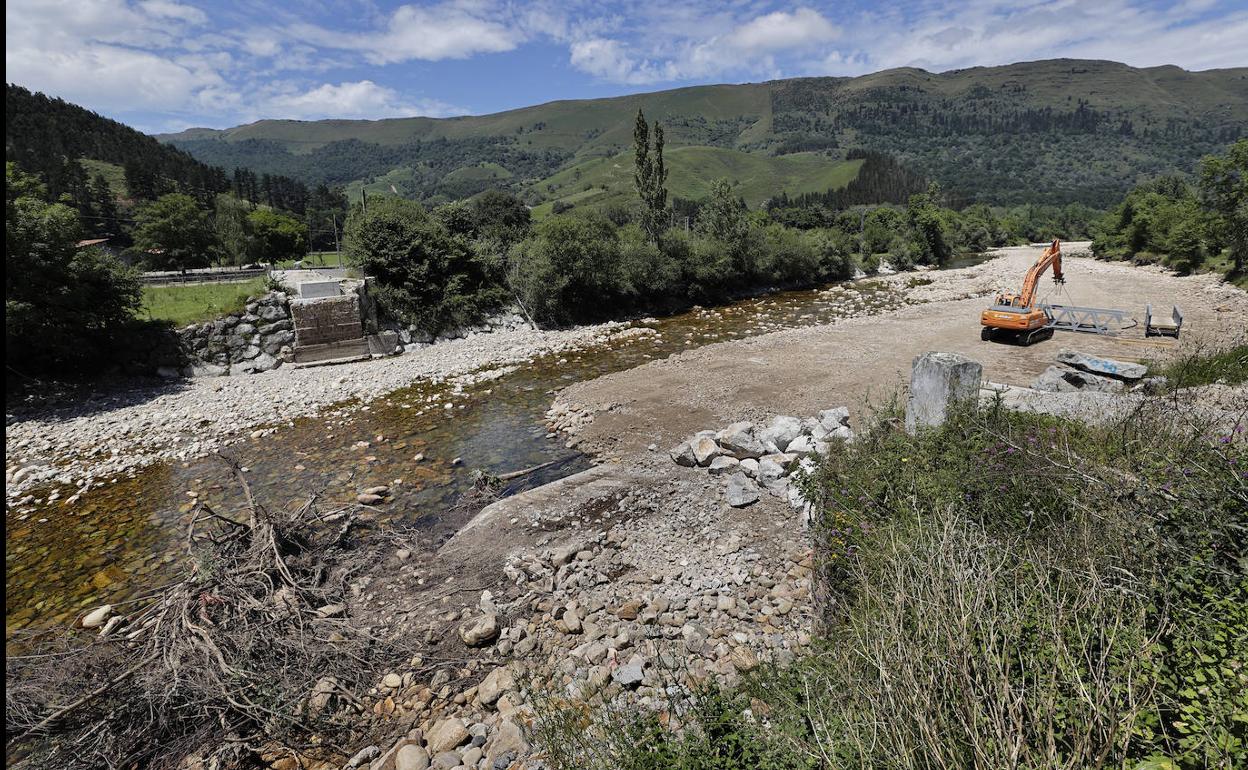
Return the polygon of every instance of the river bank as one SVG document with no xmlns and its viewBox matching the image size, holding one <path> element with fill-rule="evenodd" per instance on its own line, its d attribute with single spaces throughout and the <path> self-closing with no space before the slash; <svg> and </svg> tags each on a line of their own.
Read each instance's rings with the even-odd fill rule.
<svg viewBox="0 0 1248 770">
<path fill-rule="evenodd" d="M 741 308 L 701 308 L 681 318 L 612 330 L 616 350 L 585 350 L 543 362 L 540 373 L 524 367 L 452 397 L 454 420 L 435 410 L 426 419 L 498 446 L 497 403 L 521 394 L 525 405 L 515 420 L 533 419 L 531 408 L 550 409 L 551 425 L 530 425 L 530 441 L 560 448 L 572 442 L 590 452 L 598 467 L 495 503 L 442 539 L 408 527 L 408 539 L 377 553 L 371 570 L 351 583 L 346 615 L 362 629 L 406 653 L 386 675 L 352 692 L 361 736 L 349 748 L 300 756 L 274 751 L 271 767 L 340 767 L 352 753 L 377 770 L 428 766 L 491 768 L 528 756 L 534 693 L 577 699 L 610 698 L 623 692 L 643 706 L 660 703 L 670 688 L 714 676 L 728 681 L 767 660 L 782 662 L 802 652 L 810 640 L 812 616 L 810 543 L 800 510 L 772 493 L 743 508 L 728 504 L 721 481 L 703 468 L 676 465 L 666 449 L 698 431 L 718 429 L 738 420 L 765 422 L 778 413 L 802 417 L 849 405 L 851 425 L 860 424 L 872 395 L 894 393 L 903 385 L 913 353 L 927 349 L 959 350 L 983 362 L 988 379 L 1025 385 L 1068 339 L 1089 352 L 1132 358 L 1164 358 L 1240 329 L 1248 319 L 1248 295 L 1204 277 L 1179 278 L 1154 270 L 1072 259 L 1081 304 L 1182 303 L 1191 328 L 1178 343 L 1135 345 L 1133 335 L 1114 340 L 1075 334 L 1028 349 L 980 343 L 976 321 L 985 296 L 1013 286 L 1035 253 L 1020 249 L 973 268 L 882 277 L 867 285 L 830 287 L 786 305 L 782 297 L 763 298 Z M 288 429 L 242 442 L 243 460 L 279 475 L 314 456 L 344 477 L 333 494 L 403 476 L 404 484 L 391 484 L 385 506 L 414 516 L 418 498 L 405 496 L 411 480 L 403 458 L 428 449 L 409 425 L 395 424 L 403 406 L 441 408 L 447 398 L 389 393 L 344 426 L 330 420 L 307 420 L 306 436 Z M 294 475 L 256 486 L 266 500 L 308 494 L 309 478 Z M 522 465 L 513 457 L 498 458 L 494 468 Z M 97 602 L 112 598 L 112 588 L 98 587 Z M 438 450 L 449 457 L 458 445 Z"/>
<path fill-rule="evenodd" d="M 619 322 L 554 331 L 520 330 L 481 334 L 429 346 L 416 353 L 341 366 L 298 369 L 290 366 L 248 377 L 193 378 L 165 384 L 143 384 L 91 394 L 68 406 L 6 415 L 6 503 L 19 509 L 45 502 L 27 494 L 32 487 L 50 484 L 73 489 L 59 491 L 59 499 L 80 494 L 97 485 L 161 461 L 191 459 L 248 438 L 258 429 L 267 430 L 330 410 L 341 414 L 364 406 L 376 398 L 422 380 L 444 382 L 459 390 L 501 375 L 513 367 L 536 358 L 611 342 L 626 328 Z"/>
</svg>

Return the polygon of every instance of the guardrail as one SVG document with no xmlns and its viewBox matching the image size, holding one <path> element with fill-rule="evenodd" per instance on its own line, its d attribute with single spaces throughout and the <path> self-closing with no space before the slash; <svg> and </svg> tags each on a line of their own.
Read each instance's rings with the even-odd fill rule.
<svg viewBox="0 0 1248 770">
<path fill-rule="evenodd" d="M 250 269 L 201 269 L 178 272 L 171 271 L 143 273 L 140 278 L 142 283 L 150 285 L 161 285 L 187 283 L 218 283 L 240 281 L 245 281 L 268 275 L 271 269 L 266 267 Z"/>
</svg>

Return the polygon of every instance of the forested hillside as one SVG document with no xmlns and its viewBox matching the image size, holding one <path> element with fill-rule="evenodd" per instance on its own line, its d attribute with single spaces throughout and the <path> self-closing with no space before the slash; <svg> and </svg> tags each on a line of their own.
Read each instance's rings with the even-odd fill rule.
<svg viewBox="0 0 1248 770">
<path fill-rule="evenodd" d="M 549 189 L 549 177 L 597 158 L 611 158 L 630 148 L 629 118 L 640 108 L 667 126 L 669 147 L 716 147 L 769 156 L 821 150 L 833 165 L 854 149 L 877 150 L 938 181 L 955 201 L 999 204 L 1079 202 L 1108 207 L 1142 179 L 1168 173 L 1187 173 L 1201 156 L 1217 152 L 1248 132 L 1248 68 L 1189 72 L 1173 66 L 1140 69 L 1105 61 L 1051 60 L 933 74 L 917 69 L 897 69 L 855 78 L 805 78 L 756 84 L 707 86 L 605 99 L 556 102 L 492 115 L 445 119 L 415 118 L 374 121 L 265 121 L 220 131 L 196 129 L 161 138 L 207 162 L 289 175 L 308 183 L 353 184 L 433 202 L 470 195 L 493 186 L 505 186 L 533 205 L 565 196 Z M 781 180 L 771 195 L 808 193 Z"/>
<path fill-rule="evenodd" d="M 284 176 L 231 166 L 232 171 L 201 161 L 184 151 L 161 142 L 130 127 L 63 100 L 8 84 L 6 90 L 6 161 L 15 162 L 23 171 L 38 175 L 52 200 L 66 196 L 79 212 L 88 234 L 121 236 L 128 209 L 171 193 L 187 194 L 206 207 L 211 207 L 219 193 L 230 192 L 253 206 L 262 205 L 304 216 L 309 204 L 329 195 L 327 191 L 310 191 L 303 182 Z"/>
</svg>

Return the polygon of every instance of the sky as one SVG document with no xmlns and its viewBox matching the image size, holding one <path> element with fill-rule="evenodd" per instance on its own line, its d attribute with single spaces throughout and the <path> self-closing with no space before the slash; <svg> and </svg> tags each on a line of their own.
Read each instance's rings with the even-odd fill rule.
<svg viewBox="0 0 1248 770">
<path fill-rule="evenodd" d="M 709 83 L 746 82 L 811 75 L 857 75 L 901 65 L 937 71 L 1059 57 L 1109 59 L 1137 66 L 1172 64 L 1195 70 L 1248 65 L 1248 0 L 928 0 L 816 2 L 631 0 L 506 2 L 463 0 L 406 3 L 357 0 L 6 0 L 6 81 L 74 102 L 148 132 L 169 132 L 197 126 L 223 128 L 263 119 L 378 118 L 483 114 L 560 99 L 601 97 Z"/>
</svg>

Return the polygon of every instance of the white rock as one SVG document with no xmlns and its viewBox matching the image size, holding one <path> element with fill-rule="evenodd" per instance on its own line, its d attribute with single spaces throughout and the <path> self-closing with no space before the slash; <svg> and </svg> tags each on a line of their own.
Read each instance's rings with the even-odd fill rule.
<svg viewBox="0 0 1248 770">
<path fill-rule="evenodd" d="M 83 628 L 95 628 L 103 625 L 107 620 L 111 614 L 113 609 L 111 605 L 103 605 L 82 617 L 81 624 Z"/>
<path fill-rule="evenodd" d="M 721 475 L 736 472 L 742 462 L 733 457 L 723 456 L 714 458 L 710 463 L 708 472 L 712 475 Z"/>
</svg>

